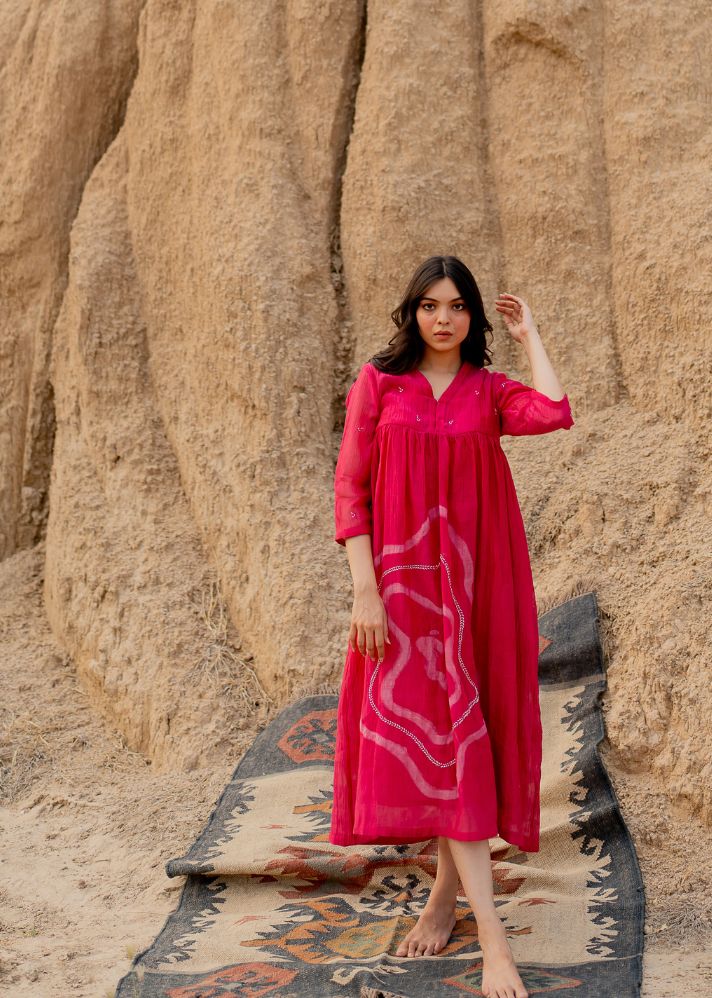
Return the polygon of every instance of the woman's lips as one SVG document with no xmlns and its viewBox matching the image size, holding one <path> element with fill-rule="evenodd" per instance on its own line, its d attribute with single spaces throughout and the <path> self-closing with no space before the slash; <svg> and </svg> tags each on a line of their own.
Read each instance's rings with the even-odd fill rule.
<svg viewBox="0 0 712 998">
<path fill-rule="evenodd" d="M 440 337 L 445 338 L 451 336 L 452 334 L 448 332 L 437 332 L 434 334 L 436 337 Z"/>
</svg>

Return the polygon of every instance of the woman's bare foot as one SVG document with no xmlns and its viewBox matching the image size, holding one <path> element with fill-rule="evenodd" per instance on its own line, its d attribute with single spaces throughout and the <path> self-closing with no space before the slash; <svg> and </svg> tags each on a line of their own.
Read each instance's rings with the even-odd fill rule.
<svg viewBox="0 0 712 998">
<path fill-rule="evenodd" d="M 518 972 L 502 921 L 495 915 L 493 919 L 478 921 L 478 937 L 483 953 L 482 993 L 489 998 L 528 998 L 529 994 Z"/>
<path fill-rule="evenodd" d="M 434 900 L 431 895 L 416 924 L 407 934 L 397 948 L 396 955 L 401 956 L 415 956 L 436 955 L 447 943 L 456 923 L 455 908 L 455 903 Z"/>
</svg>

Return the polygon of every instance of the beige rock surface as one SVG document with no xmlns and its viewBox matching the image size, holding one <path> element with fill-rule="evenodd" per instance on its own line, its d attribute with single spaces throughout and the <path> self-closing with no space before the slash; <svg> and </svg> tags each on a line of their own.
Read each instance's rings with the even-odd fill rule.
<svg viewBox="0 0 712 998">
<path fill-rule="evenodd" d="M 647 875 L 651 953 L 690 943 L 690 973 L 709 974 L 693 955 L 712 932 L 709 902 L 712 783 L 708 623 L 711 579 L 710 373 L 710 117 L 712 23 L 701 0 L 660 7 L 638 2 L 387 3 L 382 0 L 263 0 L 259 3 L 184 0 L 9 0 L 0 10 L 0 518 L 3 708 L 4 842 L 14 866 L 6 891 L 12 940 L 2 957 L 19 995 L 42 975 L 43 945 L 58 956 L 47 994 L 87 993 L 115 981 L 122 958 L 98 939 L 145 947 L 174 901 L 164 896 L 163 859 L 189 842 L 244 746 L 296 687 L 339 682 L 350 608 L 348 563 L 333 539 L 331 483 L 346 388 L 361 363 L 392 334 L 388 317 L 413 266 L 432 252 L 454 252 L 472 266 L 495 328 L 495 366 L 527 381 L 525 358 L 507 338 L 491 304 L 497 290 L 511 290 L 527 299 L 572 403 L 576 426 L 567 433 L 505 442 L 525 518 L 540 606 L 559 601 L 578 587 L 596 589 L 603 616 L 608 667 L 605 756 Z M 45 872 L 82 863 L 110 887 L 78 888 L 65 870 L 65 915 L 59 886 L 46 887 L 39 922 L 26 901 L 36 867 Z M 119 896 L 141 939 L 112 936 Z M 79 928 L 88 940 L 83 958 L 57 955 Z"/>
<path fill-rule="evenodd" d="M 137 25 L 141 1 L 78 4 L 69 0 L 12 0 L 0 10 L 0 200 L 2 215 L 0 232 L 0 557 L 36 542 L 44 534 L 56 413 L 48 371 L 56 319 L 66 286 L 69 233 L 88 177 L 117 133 L 137 67 Z"/>
</svg>

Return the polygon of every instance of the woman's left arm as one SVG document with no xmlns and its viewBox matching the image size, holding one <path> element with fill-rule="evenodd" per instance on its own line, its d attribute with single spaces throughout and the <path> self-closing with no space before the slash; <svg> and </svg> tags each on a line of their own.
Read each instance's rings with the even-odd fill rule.
<svg viewBox="0 0 712 998">
<path fill-rule="evenodd" d="M 495 306 L 507 324 L 508 330 L 513 339 L 522 345 L 527 355 L 532 373 L 532 387 L 554 401 L 560 401 L 564 396 L 564 390 L 549 359 L 528 305 L 523 299 L 508 293 L 502 293 L 497 298 Z"/>
</svg>

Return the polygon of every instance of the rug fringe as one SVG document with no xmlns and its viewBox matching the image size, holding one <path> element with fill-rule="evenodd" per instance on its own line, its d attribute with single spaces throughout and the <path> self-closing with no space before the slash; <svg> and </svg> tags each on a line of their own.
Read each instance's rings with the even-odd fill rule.
<svg viewBox="0 0 712 998">
<path fill-rule="evenodd" d="M 290 705 L 301 699 L 311 696 L 322 695 L 339 696 L 341 684 L 324 681 L 315 684 L 309 681 L 304 681 L 294 688 L 291 693 L 282 706 Z"/>
<path fill-rule="evenodd" d="M 590 592 L 596 592 L 597 579 L 592 575 L 588 576 L 580 577 L 573 582 L 562 593 L 561 591 L 547 598 L 537 599 L 537 605 L 539 617 L 553 609 L 562 605 L 571 599 L 575 597 L 584 595 Z"/>
</svg>

